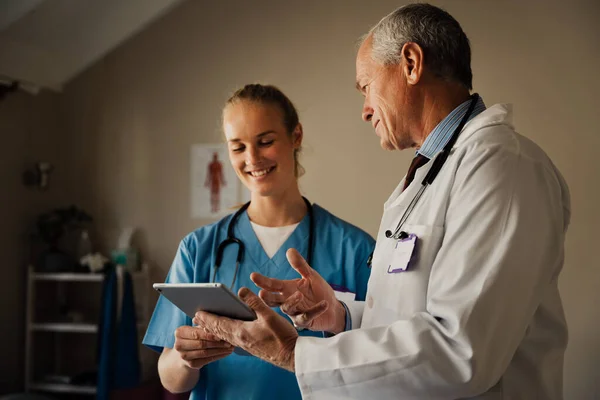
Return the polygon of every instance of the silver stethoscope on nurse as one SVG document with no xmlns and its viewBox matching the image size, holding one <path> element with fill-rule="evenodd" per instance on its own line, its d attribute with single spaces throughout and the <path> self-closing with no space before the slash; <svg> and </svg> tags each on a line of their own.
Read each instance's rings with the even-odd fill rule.
<svg viewBox="0 0 600 400">
<path fill-rule="evenodd" d="M 427 186 L 431 185 L 446 161 L 454 144 L 472 113 L 480 96 L 476 93 L 471 96 L 471 102 L 467 111 L 453 133 L 450 139 L 443 149 L 434 161 L 429 171 L 421 183 L 421 187 L 404 212 L 394 231 L 386 230 L 385 237 L 397 240 L 403 240 L 408 238 L 409 234 L 401 229 L 416 206 Z"/>
<path fill-rule="evenodd" d="M 246 211 L 251 202 L 247 202 L 234 214 L 229 223 L 227 229 L 227 238 L 218 245 L 217 250 L 214 267 L 214 270 L 211 282 L 214 283 L 215 281 L 217 271 L 220 267 L 224 251 L 227 246 L 231 244 L 237 244 L 238 248 L 236 260 L 236 265 L 232 282 L 229 288 L 233 289 L 237 276 L 240 264 L 242 263 L 245 251 L 244 243 L 234 235 L 234 228 L 241 214 Z M 312 266 L 314 231 L 314 221 L 313 208 L 311 204 L 304 196 L 303 199 L 306 205 L 309 218 L 309 225 L 308 248 L 306 261 Z"/>
</svg>

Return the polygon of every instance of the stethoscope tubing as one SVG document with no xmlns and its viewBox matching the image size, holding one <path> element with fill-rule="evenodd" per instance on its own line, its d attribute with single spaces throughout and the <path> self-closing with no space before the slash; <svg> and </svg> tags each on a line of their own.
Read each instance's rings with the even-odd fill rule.
<svg viewBox="0 0 600 400">
<path fill-rule="evenodd" d="M 238 244 L 238 250 L 236 258 L 236 265 L 233 278 L 231 283 L 230 288 L 233 289 L 239 269 L 240 264 L 243 262 L 245 250 L 245 245 L 241 240 L 235 237 L 234 229 L 240 217 L 247 209 L 251 202 L 249 201 L 242 206 L 232 217 L 228 224 L 227 231 L 227 238 L 218 245 L 214 265 L 214 270 L 211 282 L 215 282 L 216 275 L 217 271 L 220 267 L 224 251 L 227 246 L 231 244 Z M 313 257 L 314 239 L 315 226 L 314 221 L 313 206 L 304 196 L 303 199 L 307 208 L 307 212 L 309 216 L 309 231 L 307 259 L 308 264 L 312 266 Z"/>
</svg>

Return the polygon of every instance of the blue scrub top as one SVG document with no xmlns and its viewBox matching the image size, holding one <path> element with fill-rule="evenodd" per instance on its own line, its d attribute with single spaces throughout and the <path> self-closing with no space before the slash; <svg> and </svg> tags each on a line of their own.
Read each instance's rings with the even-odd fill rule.
<svg viewBox="0 0 600 400">
<path fill-rule="evenodd" d="M 355 293 L 357 300 L 364 300 L 370 271 L 367 261 L 374 248 L 375 242 L 369 234 L 337 217 L 315 204 L 313 210 L 315 225 L 314 251 L 312 267 L 337 290 Z M 235 353 L 207 365 L 200 370 L 200 378 L 189 399 L 302 399 L 295 375 L 253 356 L 240 356 Z M 246 212 L 240 216 L 234 230 L 235 234 L 245 245 L 245 252 L 233 290 L 234 294 L 244 285 L 258 294 L 259 289 L 248 277 L 255 271 L 267 276 L 282 279 L 297 279 L 300 275 L 289 265 L 285 253 L 290 248 L 294 248 L 307 258 L 310 219 L 307 214 L 272 259 L 267 256 L 253 230 Z M 166 280 L 167 283 L 198 283 L 211 282 L 214 270 L 213 265 L 218 245 L 227 237 L 227 227 L 233 215 L 229 215 L 218 222 L 202 227 L 191 233 L 182 240 Z M 174 330 L 183 325 L 192 325 L 192 320 L 161 295 L 158 301 L 143 341 L 146 346 L 158 352 L 174 346 Z M 216 275 L 216 281 L 230 286 L 233 276 L 238 247 L 230 244 L 225 249 L 221 265 Z M 322 336 L 321 332 L 299 331 L 301 336 Z"/>
</svg>

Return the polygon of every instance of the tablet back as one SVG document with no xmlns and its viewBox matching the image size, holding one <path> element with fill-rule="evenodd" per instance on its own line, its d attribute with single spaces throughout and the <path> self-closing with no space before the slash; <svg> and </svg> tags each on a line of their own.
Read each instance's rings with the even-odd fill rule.
<svg viewBox="0 0 600 400">
<path fill-rule="evenodd" d="M 204 311 L 238 320 L 251 321 L 256 319 L 256 313 L 234 294 L 225 286 L 219 283 L 194 283 L 178 284 L 156 283 L 152 287 L 159 292 L 192 319 L 197 311 Z"/>
</svg>

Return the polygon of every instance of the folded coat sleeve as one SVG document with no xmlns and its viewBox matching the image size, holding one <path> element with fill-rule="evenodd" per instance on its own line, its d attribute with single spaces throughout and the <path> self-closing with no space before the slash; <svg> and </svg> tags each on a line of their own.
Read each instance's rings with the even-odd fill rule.
<svg viewBox="0 0 600 400">
<path fill-rule="evenodd" d="M 361 324 L 362 318 L 365 302 L 363 301 L 353 301 L 347 300 L 349 301 L 343 301 L 350 314 L 350 329 L 356 329 L 360 328 Z"/>
<path fill-rule="evenodd" d="M 304 399 L 369 398 L 444 399 L 470 397 L 485 392 L 499 381 L 523 337 L 546 287 L 557 275 L 562 265 L 564 234 L 564 226 L 560 187 L 555 174 L 546 163 L 542 163 L 522 154 L 517 143 L 513 149 L 502 145 L 481 147 L 476 143 L 462 153 L 447 207 L 443 241 L 431 269 L 426 297 L 426 309 L 405 320 L 398 320 L 390 325 L 354 330 L 326 339 L 303 337 L 298 340 L 295 352 L 296 374 Z M 360 323 L 362 311 L 360 304 L 347 303 L 353 319 L 353 329 Z M 385 293 L 377 293 L 379 297 L 385 301 Z"/>
</svg>

